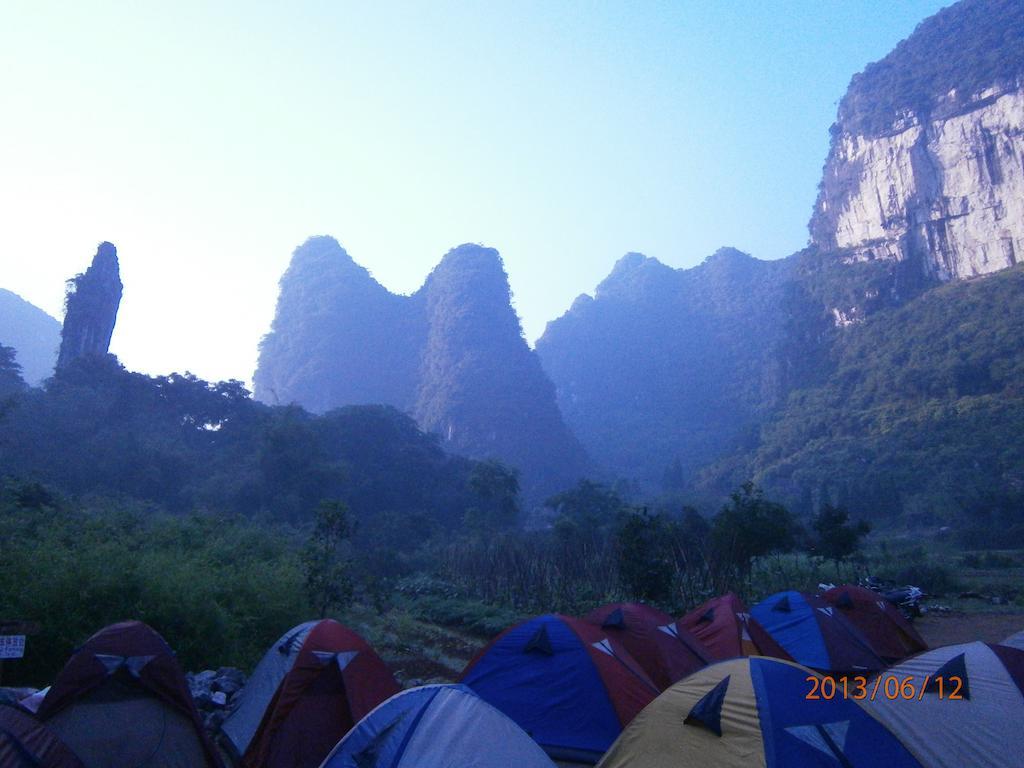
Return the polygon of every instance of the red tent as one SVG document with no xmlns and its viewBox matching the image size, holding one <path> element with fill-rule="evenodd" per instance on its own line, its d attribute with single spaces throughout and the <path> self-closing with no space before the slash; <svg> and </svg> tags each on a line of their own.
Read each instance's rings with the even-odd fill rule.
<svg viewBox="0 0 1024 768">
<path fill-rule="evenodd" d="M 218 768 L 222 762 L 206 735 L 180 666 L 172 650 L 156 631 L 140 621 L 127 621 L 106 627 L 91 637 L 68 661 L 40 705 L 37 715 L 89 768 L 130 764 L 152 766 L 190 764 Z"/>
<path fill-rule="evenodd" d="M 928 646 L 913 626 L 900 612 L 898 608 L 879 594 L 863 587 L 852 585 L 842 585 L 825 591 L 820 597 L 841 611 L 844 617 L 861 631 L 877 655 L 887 662 L 897 662 L 911 655 L 928 650 Z"/>
<path fill-rule="evenodd" d="M 0 766 L 7 768 L 83 768 L 82 763 L 60 739 L 30 714 L 12 705 L 0 705 Z"/>
<path fill-rule="evenodd" d="M 744 603 L 732 592 L 713 598 L 679 619 L 678 624 L 690 632 L 710 650 L 716 661 L 743 656 L 769 656 L 786 660 L 793 659 L 750 614 Z"/>
<path fill-rule="evenodd" d="M 326 619 L 317 623 L 308 634 L 291 668 L 278 687 L 243 758 L 242 765 L 248 768 L 315 768 L 320 765 L 340 739 L 363 717 L 379 704 L 400 690 L 387 666 L 362 637 L 333 620 Z"/>
<path fill-rule="evenodd" d="M 713 660 L 713 654 L 685 628 L 680 626 L 671 616 L 650 606 L 633 603 L 611 603 L 599 607 L 586 616 L 584 620 L 599 627 L 608 632 L 609 636 L 619 640 L 632 657 L 637 661 L 651 679 L 662 691 Z"/>
</svg>

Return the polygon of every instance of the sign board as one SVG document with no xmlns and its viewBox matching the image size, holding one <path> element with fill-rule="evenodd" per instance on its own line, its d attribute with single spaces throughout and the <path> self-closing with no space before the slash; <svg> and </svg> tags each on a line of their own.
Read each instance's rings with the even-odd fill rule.
<svg viewBox="0 0 1024 768">
<path fill-rule="evenodd" d="M 0 659 L 19 659 L 24 656 L 25 644 L 25 635 L 0 635 Z"/>
</svg>

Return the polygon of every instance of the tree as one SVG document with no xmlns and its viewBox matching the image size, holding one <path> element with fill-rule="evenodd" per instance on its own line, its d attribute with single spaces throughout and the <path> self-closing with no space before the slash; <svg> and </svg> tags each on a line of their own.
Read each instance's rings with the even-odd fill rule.
<svg viewBox="0 0 1024 768">
<path fill-rule="evenodd" d="M 559 518 L 565 518 L 583 530 L 592 532 L 615 521 L 618 515 L 625 510 L 626 506 L 619 494 L 603 485 L 584 479 L 572 488 L 550 497 L 544 505 L 555 510 Z"/>
<path fill-rule="evenodd" d="M 861 540 L 870 530 L 870 524 L 865 521 L 849 522 L 849 512 L 842 506 L 834 506 L 826 503 L 812 521 L 811 526 L 816 535 L 813 544 L 814 552 L 824 558 L 833 560 L 838 571 L 838 563 L 853 554 L 858 548 Z"/>
<path fill-rule="evenodd" d="M 645 509 L 625 516 L 616 534 L 620 582 L 627 592 L 635 598 L 663 602 L 671 597 L 675 570 L 672 547 L 674 537 L 671 522 L 661 515 L 652 516 Z"/>
<path fill-rule="evenodd" d="M 469 475 L 467 482 L 469 488 L 479 499 L 480 503 L 468 509 L 464 516 L 464 525 L 473 533 L 484 534 L 514 527 L 519 518 L 519 486 L 518 473 L 497 460 L 480 461 L 475 465 Z"/>
<path fill-rule="evenodd" d="M 0 397 L 5 397 L 19 392 L 25 389 L 26 385 L 21 374 L 21 367 L 16 358 L 16 350 L 0 344 Z"/>
<path fill-rule="evenodd" d="M 783 505 L 764 499 L 762 490 L 748 481 L 730 495 L 730 501 L 714 518 L 711 530 L 711 540 L 716 557 L 725 563 L 736 567 L 744 578 L 749 576 L 753 559 L 775 551 L 786 551 L 793 547 L 796 531 L 796 524 L 790 512 Z"/>
<path fill-rule="evenodd" d="M 321 617 L 325 617 L 331 608 L 341 609 L 350 604 L 353 596 L 353 589 L 350 563 L 343 550 L 343 545 L 353 535 L 347 505 L 337 500 L 323 500 L 317 508 L 315 527 L 302 555 L 305 577 L 305 586 L 308 598 L 316 611 Z"/>
</svg>

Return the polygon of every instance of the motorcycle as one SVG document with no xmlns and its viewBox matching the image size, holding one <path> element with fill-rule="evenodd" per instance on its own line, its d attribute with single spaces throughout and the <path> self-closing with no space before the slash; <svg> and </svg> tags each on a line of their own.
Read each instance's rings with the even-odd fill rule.
<svg viewBox="0 0 1024 768">
<path fill-rule="evenodd" d="M 877 593 L 896 606 L 906 618 L 910 620 L 921 616 L 928 610 L 921 604 L 926 594 L 919 587 L 911 585 L 900 587 L 893 587 L 872 576 L 869 576 L 860 580 L 860 585 Z"/>
</svg>

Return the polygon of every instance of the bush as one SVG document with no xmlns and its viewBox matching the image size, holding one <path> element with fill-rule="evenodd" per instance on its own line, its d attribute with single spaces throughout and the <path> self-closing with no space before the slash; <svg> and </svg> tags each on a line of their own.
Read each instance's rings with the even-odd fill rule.
<svg viewBox="0 0 1024 768">
<path fill-rule="evenodd" d="M 142 619 L 163 635 L 188 670 L 226 665 L 251 667 L 282 631 L 309 617 L 293 531 L 260 527 L 246 520 L 205 515 L 174 517 L 118 506 L 103 506 L 87 511 L 59 506 L 25 507 L 6 492 L 0 499 L 3 557 L 0 561 L 0 616 L 40 622 L 43 632 L 28 639 L 25 658 L 6 669 L 5 683 L 48 685 L 76 647 L 104 625 L 127 619 Z"/>
</svg>

